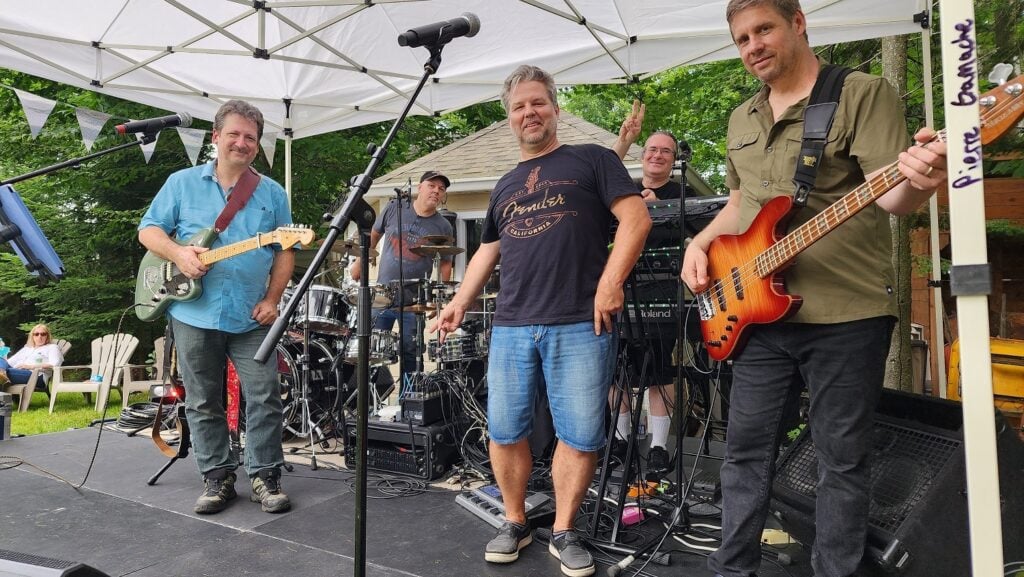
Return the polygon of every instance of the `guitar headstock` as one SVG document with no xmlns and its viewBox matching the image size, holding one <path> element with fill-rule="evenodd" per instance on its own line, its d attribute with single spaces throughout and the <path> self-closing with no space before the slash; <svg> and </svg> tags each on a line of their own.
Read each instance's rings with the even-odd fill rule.
<svg viewBox="0 0 1024 577">
<path fill-rule="evenodd" d="M 1020 75 L 981 95 L 978 102 L 981 119 L 981 144 L 989 144 L 1017 124 L 1024 113 L 1024 75 Z"/>
<path fill-rule="evenodd" d="M 273 242 L 279 244 L 284 248 L 290 248 L 296 244 L 300 244 L 305 247 L 314 241 L 315 237 L 315 233 L 309 225 L 290 224 L 287 226 L 281 227 L 270 233 Z"/>
</svg>

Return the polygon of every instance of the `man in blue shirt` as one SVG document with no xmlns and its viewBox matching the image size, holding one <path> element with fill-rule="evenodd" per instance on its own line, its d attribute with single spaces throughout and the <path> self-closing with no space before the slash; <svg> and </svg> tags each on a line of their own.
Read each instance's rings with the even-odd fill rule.
<svg viewBox="0 0 1024 577">
<path fill-rule="evenodd" d="M 168 310 L 186 393 L 186 413 L 191 430 L 195 458 L 206 487 L 194 506 L 195 513 L 210 514 L 223 510 L 234 496 L 237 462 L 230 450 L 223 391 L 227 357 L 231 359 L 239 376 L 246 403 L 246 432 L 245 463 L 252 487 L 251 501 L 260 502 L 264 512 L 285 512 L 291 505 L 279 482 L 284 461 L 281 442 L 282 405 L 275 363 L 258 364 L 252 359 L 277 316 L 278 304 L 294 267 L 294 253 L 286 247 L 263 247 L 228 258 L 209 267 L 197 257 L 208 248 L 177 244 L 214 225 L 240 178 L 255 158 L 264 125 L 261 111 L 242 100 L 226 102 L 215 115 L 212 141 L 216 148 L 215 161 L 171 174 L 139 224 L 139 241 L 150 251 L 173 262 L 189 279 L 202 279 L 203 294 L 196 300 L 174 302 Z M 288 224 L 292 219 L 285 189 L 267 177 L 261 177 L 250 198 L 220 234 L 211 249 L 244 240 Z"/>
</svg>

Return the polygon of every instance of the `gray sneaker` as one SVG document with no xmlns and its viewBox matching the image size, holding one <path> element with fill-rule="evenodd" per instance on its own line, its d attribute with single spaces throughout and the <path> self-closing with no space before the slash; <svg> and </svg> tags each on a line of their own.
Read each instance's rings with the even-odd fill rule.
<svg viewBox="0 0 1024 577">
<path fill-rule="evenodd" d="M 487 543 L 485 550 L 485 561 L 493 563 L 511 563 L 518 559 L 519 551 L 532 542 L 532 532 L 529 526 L 507 521 L 499 528 L 496 536 Z"/>
<path fill-rule="evenodd" d="M 549 544 L 549 552 L 561 561 L 561 572 L 568 577 L 586 577 L 595 574 L 595 568 L 592 556 L 585 547 L 580 537 L 572 529 L 552 534 L 552 538 Z"/>
<path fill-rule="evenodd" d="M 257 475 L 251 479 L 252 487 L 250 498 L 251 502 L 259 502 L 263 511 L 270 513 L 281 513 L 290 509 L 290 500 L 281 488 L 280 479 L 280 469 L 261 469 Z"/>
<path fill-rule="evenodd" d="M 217 513 L 225 509 L 229 501 L 237 496 L 235 488 L 236 476 L 235 472 L 224 469 L 216 469 L 211 471 L 204 477 L 205 489 L 203 493 L 197 500 L 194 506 L 194 512 L 198 514 L 212 514 Z"/>
</svg>

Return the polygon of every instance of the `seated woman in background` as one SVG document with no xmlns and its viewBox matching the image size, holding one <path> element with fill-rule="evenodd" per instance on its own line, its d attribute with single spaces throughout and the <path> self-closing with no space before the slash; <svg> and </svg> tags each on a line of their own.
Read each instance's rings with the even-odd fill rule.
<svg viewBox="0 0 1024 577">
<path fill-rule="evenodd" d="M 16 384 L 23 384 L 27 383 L 34 369 L 51 369 L 60 365 L 63 361 L 63 356 L 57 344 L 53 342 L 48 327 L 44 324 L 38 324 L 30 331 L 26 345 L 16 353 L 8 359 L 0 358 L 0 371 L 5 371 L 10 382 Z M 40 390 L 46 390 L 45 374 L 40 376 L 36 383 L 36 388 Z"/>
</svg>

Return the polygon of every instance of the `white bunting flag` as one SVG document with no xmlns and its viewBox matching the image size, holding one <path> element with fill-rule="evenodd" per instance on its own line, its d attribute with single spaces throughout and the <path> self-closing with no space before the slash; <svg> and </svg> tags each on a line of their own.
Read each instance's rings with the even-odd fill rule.
<svg viewBox="0 0 1024 577">
<path fill-rule="evenodd" d="M 277 132 L 264 132 L 263 136 L 260 142 L 269 166 L 272 167 L 273 165 L 276 148 Z"/>
<path fill-rule="evenodd" d="M 76 107 L 76 115 L 85 146 L 87 151 L 90 151 L 96 139 L 108 120 L 112 117 L 110 114 L 79 107 Z"/>
<path fill-rule="evenodd" d="M 157 132 L 153 141 L 149 144 L 142 144 L 141 148 L 143 152 L 145 160 L 147 164 L 149 163 L 154 150 L 159 138 L 159 132 Z M 143 133 L 136 133 L 136 138 L 140 141 L 143 139 L 144 135 Z"/>
<path fill-rule="evenodd" d="M 15 91 L 21 103 L 29 124 L 32 138 L 36 138 L 42 128 L 57 102 L 30 93 L 15 89 Z"/>
<path fill-rule="evenodd" d="M 175 127 L 185 148 L 188 156 L 193 166 L 197 164 L 199 155 L 204 143 L 206 130 L 189 128 Z"/>
</svg>

